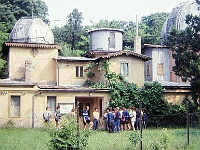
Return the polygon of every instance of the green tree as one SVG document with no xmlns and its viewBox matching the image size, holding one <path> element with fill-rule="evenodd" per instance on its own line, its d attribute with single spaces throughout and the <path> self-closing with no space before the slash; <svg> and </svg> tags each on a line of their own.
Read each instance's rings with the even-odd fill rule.
<svg viewBox="0 0 200 150">
<path fill-rule="evenodd" d="M 78 49 L 77 48 L 77 44 L 80 40 L 81 42 L 82 28 L 83 30 L 82 22 L 83 18 L 82 16 L 82 12 L 79 12 L 78 9 L 74 9 L 72 12 L 72 13 L 69 14 L 67 18 L 67 22 L 65 26 L 64 25 L 65 30 L 65 34 L 66 36 L 64 37 L 64 41 L 68 43 L 69 44 L 70 44 L 72 50 Z"/>
<path fill-rule="evenodd" d="M 162 12 L 163 13 L 158 13 L 152 14 L 148 16 L 143 16 L 140 23 L 140 27 L 139 31 L 141 36 L 142 36 L 142 44 L 160 44 L 161 31 L 164 23 L 167 18 L 169 14 L 170 13 L 166 13 Z"/>
<path fill-rule="evenodd" d="M 1 0 L 0 3 L 0 22 L 2 22 L 6 23 L 6 27 L 9 33 L 11 31 L 16 21 L 22 17 L 26 17 L 37 16 L 45 20 L 47 15 L 48 15 L 48 8 L 45 3 L 44 1 L 40 0 Z"/>
<path fill-rule="evenodd" d="M 65 26 L 59 27 L 54 27 L 52 31 L 53 31 L 55 40 L 55 43 L 62 45 L 63 51 L 63 56 L 79 56 L 88 50 L 89 50 L 89 36 L 88 31 L 90 30 L 90 26 L 87 26 L 83 27 L 82 24 L 83 16 L 82 18 L 82 13 L 77 10 L 79 9 L 74 9 L 72 13 L 69 14 L 67 18 L 67 22 Z M 77 51 L 79 52 L 74 52 Z"/>
<path fill-rule="evenodd" d="M 200 94 L 200 56 L 199 58 L 200 50 L 200 34 L 199 36 L 200 28 L 200 19 L 198 16 L 188 15 L 186 17 L 186 22 L 188 26 L 185 30 L 181 31 L 176 31 L 178 30 L 173 29 L 168 37 L 167 41 L 168 45 L 170 45 L 173 55 L 172 55 L 175 60 L 175 65 L 173 68 L 173 72 L 174 70 L 175 74 L 181 77 L 183 81 L 188 81 L 191 83 L 192 93 L 193 99 L 196 104 L 199 102 Z"/>
</svg>

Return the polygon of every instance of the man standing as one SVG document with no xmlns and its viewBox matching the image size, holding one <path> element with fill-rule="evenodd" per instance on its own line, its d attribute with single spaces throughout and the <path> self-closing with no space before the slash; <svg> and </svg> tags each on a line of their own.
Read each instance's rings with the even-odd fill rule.
<svg viewBox="0 0 200 150">
<path fill-rule="evenodd" d="M 54 116 L 55 116 L 56 126 L 56 128 L 59 128 L 60 127 L 60 123 L 59 123 L 61 118 L 60 113 L 60 106 L 57 106 Z"/>
<path fill-rule="evenodd" d="M 115 128 L 113 128 L 119 132 L 120 132 L 120 123 L 121 115 L 119 111 L 119 107 L 118 106 L 115 110 L 115 115 L 114 122 Z"/>
<path fill-rule="evenodd" d="M 107 113 L 108 123 L 109 133 L 114 132 L 114 115 L 111 108 L 109 108 L 109 112 Z"/>
<path fill-rule="evenodd" d="M 99 115 L 98 108 L 95 108 L 95 111 L 93 113 L 93 130 L 97 130 L 98 126 L 99 119 Z"/>
<path fill-rule="evenodd" d="M 91 128 L 93 123 L 90 121 L 90 119 L 88 115 L 89 106 L 86 106 L 84 111 L 83 109 L 82 117 L 83 115 L 83 119 L 84 129 L 86 129 L 86 125 L 87 123 L 90 124 L 90 128 Z"/>
</svg>

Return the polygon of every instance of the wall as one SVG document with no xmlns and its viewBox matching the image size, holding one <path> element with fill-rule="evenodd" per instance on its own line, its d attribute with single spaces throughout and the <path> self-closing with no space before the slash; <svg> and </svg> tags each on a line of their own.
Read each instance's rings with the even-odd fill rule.
<svg viewBox="0 0 200 150">
<path fill-rule="evenodd" d="M 86 72 L 84 70 L 86 66 L 89 62 L 72 61 L 58 61 L 59 71 L 59 77 L 58 76 L 58 68 L 56 69 L 57 71 L 57 79 L 58 81 L 58 77 L 59 79 L 59 85 L 83 85 L 83 84 L 87 78 Z M 76 77 L 76 66 L 83 66 L 83 77 Z"/>
<path fill-rule="evenodd" d="M 120 66 L 121 62 L 125 62 L 129 63 L 129 76 L 125 77 L 126 80 L 133 83 L 137 84 L 139 86 L 143 86 L 144 84 L 144 61 L 136 57 L 128 56 L 120 56 L 116 57 L 113 57 L 109 60 L 111 64 L 110 65 L 110 69 L 112 72 L 116 72 L 117 74 L 121 73 L 120 69 L 121 70 Z"/>
<path fill-rule="evenodd" d="M 190 90 L 186 89 L 167 89 L 163 92 L 163 96 L 166 101 L 173 104 L 180 104 L 184 99 L 186 95 L 190 95 Z"/>
<path fill-rule="evenodd" d="M 168 48 L 154 48 L 152 52 L 152 56 L 153 60 L 152 59 L 153 63 L 152 61 L 153 67 L 153 80 L 156 81 L 154 80 L 170 81 L 170 49 Z M 159 74 L 158 73 L 158 64 L 160 64 L 163 63 L 164 65 L 164 73 L 163 75 Z"/>
<path fill-rule="evenodd" d="M 36 48 L 38 49 L 32 48 L 31 48 L 10 47 L 9 56 L 9 78 L 12 79 L 19 80 L 23 80 L 27 82 L 34 82 L 46 84 L 55 84 L 56 80 L 56 74 L 55 69 L 56 71 L 55 61 L 51 58 L 59 56 L 58 55 L 58 49 L 46 49 Z"/>
<path fill-rule="evenodd" d="M 111 50 L 122 50 L 122 32 L 115 31 L 109 30 L 104 30 L 106 31 L 101 30 L 99 31 L 94 31 L 90 33 L 90 50 L 108 51 Z M 115 40 L 115 48 L 110 48 L 109 44 L 110 32 L 114 32 Z"/>
<path fill-rule="evenodd" d="M 146 61 L 145 64 L 145 80 L 148 81 L 153 81 L 157 80 L 166 81 L 170 81 L 170 72 L 171 74 L 170 67 L 170 49 L 165 47 L 147 47 L 142 50 L 144 54 L 150 57 L 152 57 L 152 60 Z M 164 73 L 159 73 L 158 65 L 163 63 L 164 67 L 162 71 Z M 147 64 L 151 65 L 150 66 L 150 76 L 147 76 L 146 72 Z"/>
<path fill-rule="evenodd" d="M 31 126 L 32 114 L 32 95 L 35 94 L 35 87 L 31 88 L 32 87 L 25 87 L 17 86 L 19 87 L 14 87 L 10 86 L 12 87 L 0 87 L 1 92 L 3 91 L 7 91 L 7 94 L 0 94 L 0 100 L 1 98 L 0 105 L 0 126 L 4 125 L 6 123 L 10 120 L 15 123 L 16 126 L 20 126 L 29 127 Z M 11 96 L 20 96 L 20 117 L 10 117 L 10 104 Z"/>
</svg>

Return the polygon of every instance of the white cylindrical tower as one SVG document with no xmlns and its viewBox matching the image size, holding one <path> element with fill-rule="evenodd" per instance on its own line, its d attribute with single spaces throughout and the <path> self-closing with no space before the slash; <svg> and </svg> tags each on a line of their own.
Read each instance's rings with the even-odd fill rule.
<svg viewBox="0 0 200 150">
<path fill-rule="evenodd" d="M 122 39 L 123 31 L 121 29 L 105 28 L 100 28 L 98 29 L 94 29 L 90 31 L 89 30 L 90 38 L 90 51 L 103 51 L 107 52 L 112 51 L 118 51 L 122 50 Z"/>
</svg>

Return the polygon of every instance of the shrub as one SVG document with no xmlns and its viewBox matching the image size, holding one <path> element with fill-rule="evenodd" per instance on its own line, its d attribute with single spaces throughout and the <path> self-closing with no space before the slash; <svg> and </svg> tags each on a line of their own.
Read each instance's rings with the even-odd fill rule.
<svg viewBox="0 0 200 150">
<path fill-rule="evenodd" d="M 82 149 L 87 146 L 88 143 L 89 133 L 88 131 L 83 131 L 82 129 L 78 136 L 77 129 L 77 124 L 75 119 L 68 119 L 66 118 L 62 120 L 61 127 L 58 129 L 49 130 L 51 131 L 50 134 L 51 138 L 49 146 L 51 149 L 58 150 L 69 150 Z"/>
<path fill-rule="evenodd" d="M 129 140 L 133 146 L 135 149 L 137 145 L 140 141 L 141 139 L 140 135 L 140 132 L 132 132 L 130 135 Z"/>
</svg>

